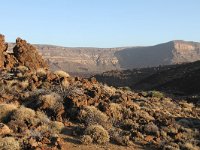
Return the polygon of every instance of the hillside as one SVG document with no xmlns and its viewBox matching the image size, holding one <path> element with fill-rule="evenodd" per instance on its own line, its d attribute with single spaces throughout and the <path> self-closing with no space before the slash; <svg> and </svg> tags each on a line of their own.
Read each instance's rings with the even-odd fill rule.
<svg viewBox="0 0 200 150">
<path fill-rule="evenodd" d="M 200 44 L 195 42 L 177 41 L 173 41 L 161 44 L 153 46 L 142 47 L 118 48 L 77 48 L 63 47 L 47 45 L 35 45 L 43 56 L 48 62 L 52 70 L 57 70 L 61 69 L 74 74 L 89 74 L 100 73 L 111 70 L 118 70 L 138 68 L 147 67 L 153 67 L 161 65 L 165 65 L 178 64 L 185 62 L 191 62 L 195 61 L 200 60 Z M 10 51 L 14 45 L 10 43 L 9 46 Z"/>
<path fill-rule="evenodd" d="M 120 87 L 127 86 L 135 90 L 162 90 L 169 93 L 180 94 L 186 95 L 191 94 L 199 94 L 200 90 L 200 77 L 199 79 L 200 73 L 200 61 L 195 61 L 197 62 L 183 64 L 166 66 L 154 67 L 137 69 L 120 71 L 109 71 L 99 75 L 96 75 L 97 80 L 101 82 L 106 83 L 109 85 L 112 85 L 116 87 Z"/>
</svg>

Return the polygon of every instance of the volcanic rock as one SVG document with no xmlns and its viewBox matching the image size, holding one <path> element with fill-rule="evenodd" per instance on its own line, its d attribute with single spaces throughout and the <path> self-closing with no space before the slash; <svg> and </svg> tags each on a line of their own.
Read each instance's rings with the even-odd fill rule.
<svg viewBox="0 0 200 150">
<path fill-rule="evenodd" d="M 13 49 L 14 56 L 16 57 L 20 64 L 25 66 L 29 68 L 30 69 L 37 70 L 39 68 L 47 68 L 47 64 L 46 63 L 43 59 L 41 55 L 40 56 L 36 48 L 30 44 L 20 38 L 17 38 L 16 42 L 16 46 Z"/>
<path fill-rule="evenodd" d="M 4 35 L 0 34 L 0 68 L 4 67 L 5 56 L 4 53 L 7 49 L 8 45 L 9 44 L 5 43 Z"/>
</svg>

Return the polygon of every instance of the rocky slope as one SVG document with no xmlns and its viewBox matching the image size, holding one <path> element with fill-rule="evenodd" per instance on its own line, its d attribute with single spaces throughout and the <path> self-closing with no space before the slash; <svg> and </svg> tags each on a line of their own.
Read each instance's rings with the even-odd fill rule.
<svg viewBox="0 0 200 150">
<path fill-rule="evenodd" d="M 109 71 L 102 74 L 96 75 L 94 76 L 96 77 L 98 81 L 117 87 L 120 87 L 127 86 L 135 90 L 161 90 L 170 93 L 185 95 L 195 94 L 199 94 L 200 90 L 200 77 L 199 79 L 200 73 L 200 60 L 195 62 L 176 65 L 165 66 L 136 69 L 131 70 L 117 71 Z"/>
<path fill-rule="evenodd" d="M 195 150 L 200 148 L 200 108 L 198 104 L 188 102 L 183 99 L 179 101 L 165 96 L 165 94 L 157 91 L 141 92 L 134 92 L 125 88 L 114 88 L 97 82 L 95 78 L 86 79 L 78 77 L 73 77 L 63 71 L 49 71 L 42 57 L 36 57 L 38 54 L 34 47 L 23 40 L 17 39 L 13 54 L 16 62 L 13 66 L 4 64 L 9 57 L 5 57 L 0 72 L 0 149 L 4 150 L 27 150 L 31 149 L 44 150 L 70 149 L 74 150 L 83 149 L 122 149 L 139 149 L 160 149 L 167 150 L 171 149 L 176 150 L 182 149 L 191 150 Z M 3 41 L 0 45 L 0 50 L 3 50 L 0 56 L 12 55 L 10 54 L 5 54 L 6 44 L 2 44 L 5 40 L 0 40 Z M 26 54 L 35 53 L 30 59 Z"/>
<path fill-rule="evenodd" d="M 170 42 L 161 44 L 153 46 L 146 47 L 116 48 L 72 48 L 62 47 L 47 45 L 35 45 L 43 56 L 48 62 L 53 71 L 54 70 L 61 69 L 71 73 L 80 74 L 84 74 L 101 73 L 110 70 L 116 70 L 137 68 L 157 66 L 162 65 L 179 64 L 185 62 L 192 62 L 200 59 L 200 43 L 181 41 L 172 41 Z M 13 44 L 9 44 L 9 49 L 12 49 Z"/>
</svg>

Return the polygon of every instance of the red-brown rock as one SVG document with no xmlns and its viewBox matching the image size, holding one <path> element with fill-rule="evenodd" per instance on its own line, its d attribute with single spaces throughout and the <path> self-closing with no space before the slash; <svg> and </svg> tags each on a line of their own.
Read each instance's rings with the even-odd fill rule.
<svg viewBox="0 0 200 150">
<path fill-rule="evenodd" d="M 30 44 L 20 38 L 17 38 L 16 42 L 16 46 L 13 49 L 14 56 L 16 57 L 20 65 L 23 65 L 27 67 L 32 70 L 37 70 L 39 68 L 47 68 L 47 64 L 42 57 L 38 52 L 36 48 Z"/>
</svg>

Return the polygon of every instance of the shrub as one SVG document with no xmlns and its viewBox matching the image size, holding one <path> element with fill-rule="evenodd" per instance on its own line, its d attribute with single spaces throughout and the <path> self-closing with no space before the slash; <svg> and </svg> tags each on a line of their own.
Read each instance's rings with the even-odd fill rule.
<svg viewBox="0 0 200 150">
<path fill-rule="evenodd" d="M 67 78 L 71 76 L 67 73 L 61 70 L 58 71 L 55 71 L 54 74 L 61 78 L 64 77 L 62 78 Z"/>
<path fill-rule="evenodd" d="M 23 66 L 21 65 L 17 67 L 17 71 L 18 69 L 19 71 L 24 73 L 25 72 L 29 70 L 26 66 Z"/>
<path fill-rule="evenodd" d="M 102 88 L 105 92 L 105 93 L 109 93 L 110 95 L 114 95 L 116 91 L 117 90 L 113 87 L 107 86 L 108 85 L 103 85 Z"/>
<path fill-rule="evenodd" d="M 111 140 L 112 140 L 118 144 L 120 145 L 127 146 L 132 145 L 132 141 L 130 139 L 130 135 L 129 135 L 125 132 L 123 130 L 116 128 L 112 128 L 114 129 L 110 130 Z"/>
<path fill-rule="evenodd" d="M 36 73 L 38 77 L 45 77 L 47 74 L 46 70 L 43 68 L 38 68 L 36 71 Z"/>
<path fill-rule="evenodd" d="M 28 80 L 24 80 L 24 81 L 19 82 L 19 86 L 22 90 L 26 89 L 29 85 L 29 81 Z"/>
<path fill-rule="evenodd" d="M 183 147 L 184 149 L 185 150 L 199 150 L 200 148 L 200 147 L 196 146 L 191 143 L 187 143 L 189 142 L 185 143 Z"/>
<path fill-rule="evenodd" d="M 48 94 L 42 95 L 40 95 L 38 99 L 37 104 L 39 105 L 44 109 L 49 108 L 55 110 L 58 104 L 61 103 L 62 103 L 62 99 L 60 95 L 56 93 L 53 92 Z"/>
<path fill-rule="evenodd" d="M 93 141 L 93 140 L 90 135 L 83 135 L 81 139 L 81 143 L 87 145 L 91 144 Z"/>
<path fill-rule="evenodd" d="M 103 113 L 95 107 L 93 106 L 86 106 L 84 107 L 80 110 L 80 111 L 78 116 L 79 120 L 84 122 L 85 123 L 87 124 L 85 125 L 91 125 L 98 124 L 104 126 L 102 127 L 106 127 L 109 123 L 108 121 L 108 117 L 107 115 Z"/>
<path fill-rule="evenodd" d="M 3 122 L 7 122 L 8 121 L 10 116 L 13 110 L 14 111 L 17 107 L 15 105 L 11 104 L 0 104 L 0 121 Z"/>
<path fill-rule="evenodd" d="M 48 123 L 41 126 L 36 129 L 38 130 L 42 133 L 44 133 L 48 132 L 52 134 L 57 134 L 61 133 L 64 128 L 64 124 L 61 122 L 54 121 L 49 123 Z"/>
<path fill-rule="evenodd" d="M 115 120 L 113 121 L 120 121 L 121 120 L 123 116 L 122 112 L 122 108 L 120 104 L 115 103 L 110 103 L 109 106 L 108 114 L 109 113 L 111 118 Z"/>
<path fill-rule="evenodd" d="M 152 97 L 163 98 L 166 96 L 161 92 L 157 91 L 149 91 L 148 94 L 148 96 Z"/>
<path fill-rule="evenodd" d="M 93 142 L 97 143 L 98 144 L 104 144 L 108 142 L 109 142 L 110 137 L 107 131 L 108 130 L 106 130 L 100 125 L 91 125 L 87 127 L 85 131 L 85 134 L 83 135 L 88 135 L 92 138 Z"/>
<path fill-rule="evenodd" d="M 4 138 L 0 138 L 0 149 L 3 150 L 20 150 L 20 146 L 18 141 L 17 141 L 12 137 L 6 137 Z"/>
<path fill-rule="evenodd" d="M 35 120 L 36 122 L 35 118 L 36 114 L 34 110 L 27 108 L 23 106 L 21 107 L 20 108 L 13 111 L 11 118 L 11 120 L 15 120 L 16 121 L 29 123 L 33 125 L 37 124 L 36 123 Z"/>
</svg>

